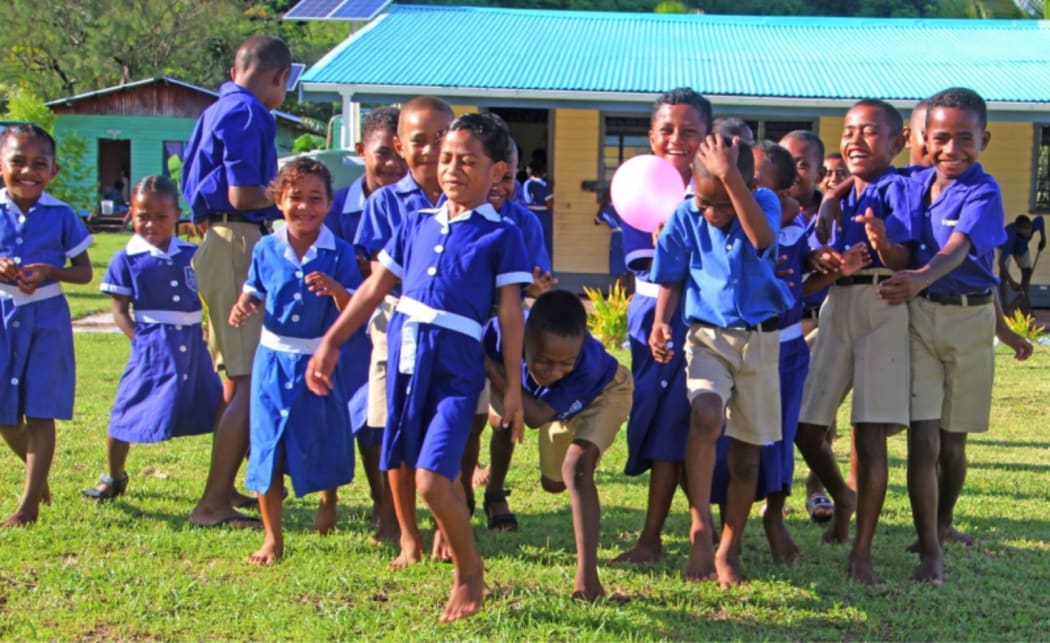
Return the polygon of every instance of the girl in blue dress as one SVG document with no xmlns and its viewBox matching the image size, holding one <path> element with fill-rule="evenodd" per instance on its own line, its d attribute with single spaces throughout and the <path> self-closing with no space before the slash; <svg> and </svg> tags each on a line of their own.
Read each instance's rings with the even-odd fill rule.
<svg viewBox="0 0 1050 643">
<path fill-rule="evenodd" d="M 173 236 L 178 216 L 178 191 L 172 180 L 156 175 L 144 177 L 133 187 L 130 212 L 135 233 L 127 245 L 113 256 L 99 289 L 112 297 L 112 312 L 116 325 L 131 341 L 131 351 L 111 412 L 107 444 L 108 473 L 101 474 L 98 487 L 82 491 L 82 495 L 105 502 L 125 493 L 129 479 L 125 467 L 131 443 L 155 443 L 175 437 L 211 433 L 221 398 L 221 385 L 204 342 L 201 325 L 201 307 L 195 274 L 190 263 L 197 246 Z"/>
<path fill-rule="evenodd" d="M 323 164 L 303 157 L 284 165 L 269 190 L 287 225 L 257 243 L 242 295 L 229 314 L 229 323 L 235 327 L 265 309 L 263 328 L 253 366 L 250 414 L 250 451 L 247 473 L 247 488 L 257 493 L 265 535 L 263 546 L 248 557 L 251 564 L 268 565 L 282 557 L 284 548 L 281 524 L 283 476 L 287 474 L 298 497 L 319 490 L 334 498 L 335 488 L 353 480 L 353 445 L 345 390 L 341 386 L 324 398 L 313 394 L 303 384 L 308 360 L 362 279 L 352 246 L 337 237 L 323 224 L 332 199 L 331 176 Z M 324 502 L 320 511 L 335 511 L 334 503 Z"/>
</svg>

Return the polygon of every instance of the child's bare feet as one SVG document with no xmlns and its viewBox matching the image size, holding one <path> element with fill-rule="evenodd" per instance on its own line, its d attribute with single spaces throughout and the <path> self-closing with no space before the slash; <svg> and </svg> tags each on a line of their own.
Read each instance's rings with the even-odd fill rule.
<svg viewBox="0 0 1050 643">
<path fill-rule="evenodd" d="M 697 582 L 716 580 L 718 576 L 715 567 L 713 546 L 707 533 L 694 533 L 693 540 L 686 568 L 683 574 L 684 579 L 688 581 Z"/>
<path fill-rule="evenodd" d="M 927 582 L 936 585 L 940 585 L 944 583 L 943 574 L 943 557 L 939 555 L 935 556 L 930 556 L 920 557 L 920 562 L 913 576 L 914 580 L 921 582 Z"/>
<path fill-rule="evenodd" d="M 322 501 L 318 508 L 315 518 L 314 530 L 321 535 L 329 535 L 334 531 L 337 520 L 337 512 L 336 505 L 326 503 Z"/>
<path fill-rule="evenodd" d="M 742 582 L 739 572 L 739 559 L 737 555 L 727 554 L 723 555 L 721 551 L 715 555 L 714 564 L 716 569 L 718 581 L 723 591 Z"/>
<path fill-rule="evenodd" d="M 878 585 L 884 582 L 875 572 L 870 559 L 866 558 L 855 558 L 851 557 L 849 560 L 849 578 L 854 581 L 867 585 Z"/>
<path fill-rule="evenodd" d="M 476 576 L 457 577 L 452 588 L 448 602 L 443 613 L 438 620 L 443 623 L 449 623 L 462 618 L 468 617 L 478 612 L 482 605 L 485 587 L 483 577 L 483 572 L 479 572 Z"/>
<path fill-rule="evenodd" d="M 941 544 L 950 543 L 957 543 L 966 548 L 970 548 L 974 546 L 975 542 L 973 538 L 949 525 L 948 527 L 941 530 L 939 534 Z"/>
<path fill-rule="evenodd" d="M 452 562 L 452 552 L 443 534 L 440 529 L 436 529 L 434 533 L 431 556 L 432 560 L 439 562 Z"/>
<path fill-rule="evenodd" d="M 272 565 L 279 560 L 283 555 L 283 546 L 271 540 L 266 540 L 260 549 L 250 555 L 248 559 L 248 563 L 253 565 L 264 566 Z"/>
<path fill-rule="evenodd" d="M 614 564 L 644 564 L 658 561 L 662 556 L 662 544 L 658 542 L 654 544 L 638 542 L 632 549 L 622 553 L 611 561 Z"/>
<path fill-rule="evenodd" d="M 20 509 L 0 522 L 0 528 L 15 528 L 28 526 L 36 522 L 38 517 L 38 512 L 30 512 L 24 509 Z"/>
<path fill-rule="evenodd" d="M 605 595 L 605 590 L 601 583 L 597 574 L 597 570 L 593 570 L 590 574 L 578 571 L 574 585 L 572 599 L 592 602 Z"/>
<path fill-rule="evenodd" d="M 376 526 L 376 530 L 373 536 L 373 542 L 377 544 L 390 543 L 397 543 L 400 539 L 400 530 L 396 522 L 389 523 L 379 520 Z"/>
<path fill-rule="evenodd" d="M 406 538 L 402 535 L 400 541 L 400 551 L 398 555 L 388 566 L 389 569 L 394 570 L 403 569 L 409 566 L 421 562 L 422 558 L 422 541 L 411 538 Z"/>
<path fill-rule="evenodd" d="M 487 485 L 489 480 L 489 468 L 486 466 L 476 465 L 472 477 L 472 485 L 475 487 L 483 487 Z"/>
<path fill-rule="evenodd" d="M 829 526 L 822 536 L 821 542 L 826 543 L 846 543 L 849 539 L 849 525 L 856 508 L 856 493 L 852 491 L 847 490 L 847 496 L 845 500 L 840 502 L 836 502 L 833 516 Z"/>
<path fill-rule="evenodd" d="M 801 555 L 801 551 L 791 537 L 781 516 L 777 516 L 775 512 L 767 512 L 763 517 L 763 523 L 772 557 L 777 562 L 793 565 Z"/>
</svg>

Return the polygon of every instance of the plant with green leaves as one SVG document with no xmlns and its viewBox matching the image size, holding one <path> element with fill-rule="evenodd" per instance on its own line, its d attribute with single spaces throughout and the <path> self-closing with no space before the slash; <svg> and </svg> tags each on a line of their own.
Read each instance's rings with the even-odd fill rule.
<svg viewBox="0 0 1050 643">
<path fill-rule="evenodd" d="M 1012 331 L 1033 343 L 1037 343 L 1041 339 L 1047 336 L 1046 327 L 1038 322 L 1031 314 L 1025 313 L 1018 308 L 1005 318 L 1006 324 Z"/>
<path fill-rule="evenodd" d="M 599 289 L 584 287 L 584 292 L 593 305 L 593 311 L 588 314 L 588 330 L 606 346 L 610 348 L 620 348 L 626 340 L 628 335 L 627 308 L 631 297 L 618 279 L 614 284 L 609 287 L 607 296 Z"/>
</svg>

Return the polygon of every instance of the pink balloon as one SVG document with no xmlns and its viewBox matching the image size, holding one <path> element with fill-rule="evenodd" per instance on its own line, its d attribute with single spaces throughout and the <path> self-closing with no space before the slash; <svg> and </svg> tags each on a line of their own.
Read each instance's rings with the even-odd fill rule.
<svg viewBox="0 0 1050 643">
<path fill-rule="evenodd" d="M 680 174 L 670 161 L 653 155 L 639 155 L 624 162 L 616 171 L 611 181 L 610 194 L 612 202 L 617 212 L 625 222 L 644 232 L 653 232 L 667 220 L 684 197 L 685 186 Z"/>
</svg>

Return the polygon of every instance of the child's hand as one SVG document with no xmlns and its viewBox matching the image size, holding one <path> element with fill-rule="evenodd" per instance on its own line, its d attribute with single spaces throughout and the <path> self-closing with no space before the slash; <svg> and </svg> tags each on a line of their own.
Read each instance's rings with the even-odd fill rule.
<svg viewBox="0 0 1050 643">
<path fill-rule="evenodd" d="M 538 297 L 552 288 L 560 282 L 552 276 L 550 272 L 543 272 L 539 266 L 533 268 L 533 283 L 526 287 L 526 294 L 534 298 Z"/>
<path fill-rule="evenodd" d="M 997 329 L 996 336 L 1000 341 L 1009 347 L 1014 350 L 1014 356 L 1017 361 L 1023 361 L 1029 358 L 1033 352 L 1033 345 L 1026 339 L 1010 329 L 1003 324 L 1001 329 Z"/>
<path fill-rule="evenodd" d="M 249 294 L 242 293 L 233 307 L 230 312 L 228 320 L 229 325 L 236 328 L 241 326 L 246 320 L 259 311 L 258 301 Z"/>
<path fill-rule="evenodd" d="M 665 322 L 655 321 L 653 325 L 651 333 L 649 337 L 649 345 L 655 360 L 659 363 L 669 363 L 674 353 L 673 349 L 672 334 L 670 325 Z"/>
<path fill-rule="evenodd" d="M 733 137 L 732 142 L 727 145 L 723 136 L 711 134 L 700 144 L 696 159 L 701 163 L 708 173 L 722 181 L 733 171 L 737 168 L 737 163 L 739 152 L 739 137 Z"/>
<path fill-rule="evenodd" d="M 503 401 L 503 415 L 499 420 L 496 430 L 510 430 L 512 442 L 517 443 L 524 443 L 524 430 L 523 407 L 520 389 L 511 391 L 505 391 Z"/>
<path fill-rule="evenodd" d="M 315 271 L 306 275 L 304 281 L 310 291 L 320 297 L 333 296 L 346 293 L 346 289 L 332 277 L 320 271 Z"/>
<path fill-rule="evenodd" d="M 654 247 L 658 246 L 660 236 L 666 224 L 665 222 L 661 222 L 657 227 L 652 233 L 652 243 Z"/>
<path fill-rule="evenodd" d="M 20 264 L 10 257 L 0 257 L 0 280 L 7 281 L 14 281 L 18 279 Z"/>
<path fill-rule="evenodd" d="M 864 215 L 859 215 L 854 218 L 855 222 L 863 224 L 868 240 L 872 247 L 878 252 L 884 251 L 888 244 L 888 240 L 886 236 L 886 231 L 885 222 L 876 216 L 871 208 L 867 208 Z"/>
<path fill-rule="evenodd" d="M 840 261 L 839 271 L 842 276 L 850 276 L 871 264 L 872 260 L 867 244 L 863 243 L 857 243 L 840 256 L 841 262 Z"/>
<path fill-rule="evenodd" d="M 304 375 L 308 389 L 317 396 L 327 396 L 334 387 L 331 377 L 339 356 L 339 348 L 333 348 L 327 341 L 322 341 L 318 349 L 310 358 L 307 364 Z"/>
<path fill-rule="evenodd" d="M 923 274 L 916 271 L 907 270 L 898 272 L 878 286 L 878 295 L 886 302 L 893 305 L 906 303 L 917 295 L 928 286 L 928 281 Z"/>
<path fill-rule="evenodd" d="M 38 287 L 52 276 L 55 266 L 47 263 L 35 263 L 24 266 L 19 270 L 17 278 L 17 286 L 20 291 L 26 294 L 33 294 Z"/>
<path fill-rule="evenodd" d="M 809 263 L 814 270 L 822 274 L 830 274 L 838 272 L 841 268 L 843 259 L 841 254 L 833 248 L 826 246 L 812 252 L 809 256 Z"/>
<path fill-rule="evenodd" d="M 784 268 L 783 265 L 788 261 L 788 257 L 786 255 L 782 255 L 777 258 L 775 269 L 775 276 L 785 281 L 788 285 L 788 286 L 793 288 L 796 282 L 786 279 L 794 274 L 794 270 L 791 268 Z"/>
<path fill-rule="evenodd" d="M 815 227 L 817 238 L 820 243 L 826 244 L 834 232 L 838 231 L 842 214 L 840 200 L 836 198 L 830 198 L 826 196 L 822 201 L 818 209 L 817 220 Z"/>
</svg>

